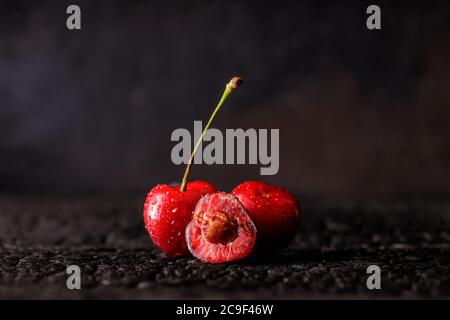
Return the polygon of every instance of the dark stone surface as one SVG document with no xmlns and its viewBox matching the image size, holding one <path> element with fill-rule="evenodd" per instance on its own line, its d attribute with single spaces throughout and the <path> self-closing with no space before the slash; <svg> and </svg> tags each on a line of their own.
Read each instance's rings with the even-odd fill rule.
<svg viewBox="0 0 450 320">
<path fill-rule="evenodd" d="M 60 199 L 9 196 L 0 198 L 0 298 L 289 298 L 450 298 L 450 292 L 450 203 L 446 201 L 377 201 L 356 203 L 351 201 L 324 202 L 315 200 L 303 201 L 303 222 L 300 231 L 291 246 L 278 256 L 265 258 L 254 257 L 238 263 L 217 265 L 204 264 L 192 258 L 168 259 L 153 248 L 143 227 L 141 216 L 141 199 L 120 198 Z M 382 272 L 382 290 L 376 292 L 367 290 L 365 283 L 367 278 L 366 267 L 372 264 L 380 265 Z M 82 272 L 82 290 L 67 290 L 65 268 L 72 264 L 80 265 Z"/>
</svg>

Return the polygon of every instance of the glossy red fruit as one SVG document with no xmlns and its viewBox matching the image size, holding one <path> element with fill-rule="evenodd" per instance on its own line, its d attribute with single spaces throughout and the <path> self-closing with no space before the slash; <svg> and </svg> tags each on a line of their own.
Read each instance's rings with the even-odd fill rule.
<svg viewBox="0 0 450 320">
<path fill-rule="evenodd" d="M 300 210 L 298 202 L 294 196 L 286 189 L 270 185 L 263 182 L 253 181 L 249 181 L 241 184 L 232 190 L 232 194 L 237 197 L 247 211 L 249 215 L 254 222 L 258 231 L 258 238 L 256 246 L 257 253 L 265 253 L 267 254 L 277 252 L 285 248 L 290 242 L 296 233 L 300 223 Z"/>
<path fill-rule="evenodd" d="M 188 255 L 189 251 L 186 244 L 185 235 L 186 226 L 191 220 L 196 205 L 200 198 L 209 193 L 213 193 L 217 191 L 213 184 L 203 181 L 188 182 L 186 191 L 181 192 L 179 186 L 172 186 L 160 184 L 155 187 L 148 193 L 144 206 L 144 221 L 146 229 L 155 245 L 159 247 L 167 256 L 172 257 Z"/>
<path fill-rule="evenodd" d="M 256 240 L 256 229 L 254 224 L 241 204 L 235 197 L 230 194 L 221 192 L 204 196 L 197 204 L 194 215 L 186 230 L 186 238 L 189 249 L 194 256 L 203 261 L 214 263 L 219 263 L 239 260 L 247 257 L 252 253 Z"/>
</svg>

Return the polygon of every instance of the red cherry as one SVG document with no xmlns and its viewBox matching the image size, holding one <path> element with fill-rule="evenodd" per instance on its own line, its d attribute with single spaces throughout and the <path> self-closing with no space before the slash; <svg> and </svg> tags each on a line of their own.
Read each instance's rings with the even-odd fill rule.
<svg viewBox="0 0 450 320">
<path fill-rule="evenodd" d="M 192 217 L 196 204 L 201 197 L 209 193 L 213 193 L 217 191 L 213 185 L 207 182 L 201 181 L 197 181 L 188 183 L 195 155 L 206 133 L 212 124 L 218 113 L 231 93 L 237 89 L 242 83 L 242 78 L 234 76 L 226 86 L 223 94 L 220 100 L 203 131 L 196 143 L 187 164 L 183 178 L 180 186 L 173 187 L 161 184 L 153 188 L 148 194 L 144 206 L 144 220 L 145 226 L 153 241 L 161 250 L 171 257 L 185 255 L 189 253 L 186 243 L 185 236 L 186 227 Z"/>
<path fill-rule="evenodd" d="M 297 232 L 300 222 L 300 210 L 298 202 L 294 196 L 285 189 L 267 184 L 263 182 L 253 181 L 249 181 L 241 184 L 234 188 L 232 194 L 238 198 L 254 222 L 258 231 L 257 250 L 258 253 L 273 253 L 284 249 L 289 243 Z"/>
<path fill-rule="evenodd" d="M 256 229 L 254 224 L 241 204 L 235 197 L 230 194 L 222 192 L 205 195 L 197 204 L 193 218 L 186 228 L 186 238 L 189 249 L 194 256 L 203 261 L 214 263 L 219 263 L 233 261 L 243 259 L 250 255 L 253 250 L 256 239 Z"/>
<path fill-rule="evenodd" d="M 153 242 L 157 246 L 170 257 L 188 255 L 189 251 L 186 244 L 185 235 L 186 226 L 190 222 L 196 205 L 200 198 L 209 193 L 213 193 L 217 191 L 215 187 L 210 183 L 203 181 L 195 181 L 187 183 L 185 192 L 180 191 L 180 186 L 172 186 L 160 184 L 155 187 L 148 193 L 144 206 L 144 220 L 145 226 Z"/>
</svg>

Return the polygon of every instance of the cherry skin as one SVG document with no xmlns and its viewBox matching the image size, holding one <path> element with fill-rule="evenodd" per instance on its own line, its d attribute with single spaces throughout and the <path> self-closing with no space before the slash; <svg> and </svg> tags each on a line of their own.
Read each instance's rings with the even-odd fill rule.
<svg viewBox="0 0 450 320">
<path fill-rule="evenodd" d="M 228 262 L 243 259 L 252 253 L 256 240 L 256 229 L 254 224 L 240 202 L 235 197 L 228 193 L 218 192 L 217 193 L 209 194 L 200 199 L 196 207 L 192 220 L 188 225 L 186 229 L 186 238 L 189 250 L 197 258 L 205 262 L 216 263 Z"/>
<path fill-rule="evenodd" d="M 231 193 L 238 198 L 255 224 L 258 231 L 258 237 L 256 245 L 256 252 L 260 254 L 268 254 L 280 251 L 288 245 L 296 233 L 300 223 L 300 210 L 298 201 L 290 192 L 283 188 L 270 185 L 263 182 L 255 181 L 249 181 L 241 184 L 234 188 Z"/>
<path fill-rule="evenodd" d="M 155 245 L 161 249 L 167 256 L 173 257 L 189 255 L 189 251 L 186 244 L 185 235 L 186 228 L 192 217 L 196 205 L 200 198 L 207 194 L 217 192 L 215 186 L 208 182 L 202 181 L 188 182 L 185 191 L 180 191 L 180 186 L 172 186 L 161 184 L 154 187 L 147 195 L 144 206 L 144 221 L 146 229 Z"/>
</svg>

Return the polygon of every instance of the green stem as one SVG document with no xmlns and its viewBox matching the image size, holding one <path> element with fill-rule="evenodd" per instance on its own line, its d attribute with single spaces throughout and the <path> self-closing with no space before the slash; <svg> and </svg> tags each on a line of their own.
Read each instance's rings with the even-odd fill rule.
<svg viewBox="0 0 450 320">
<path fill-rule="evenodd" d="M 234 77 L 226 86 L 225 90 L 218 104 L 212 114 L 209 120 L 199 138 L 192 152 L 190 157 L 181 183 L 180 190 L 182 192 L 186 191 L 188 181 L 190 176 L 191 170 L 195 155 L 206 133 L 211 126 L 214 120 L 225 102 L 231 93 L 242 83 L 242 79 L 238 77 Z"/>
</svg>

